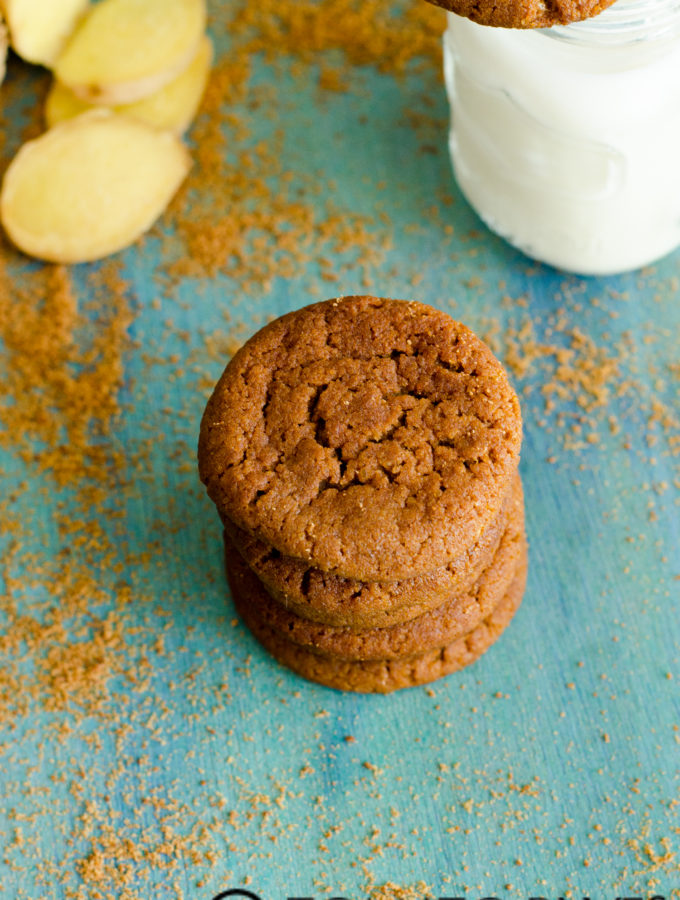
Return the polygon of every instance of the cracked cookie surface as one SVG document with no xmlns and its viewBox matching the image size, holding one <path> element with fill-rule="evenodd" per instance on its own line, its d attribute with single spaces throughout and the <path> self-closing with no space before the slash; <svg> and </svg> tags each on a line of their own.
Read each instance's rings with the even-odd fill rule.
<svg viewBox="0 0 680 900">
<path fill-rule="evenodd" d="M 595 16 L 613 4 L 614 0 L 429 0 L 434 4 L 483 25 L 510 28 L 543 28 L 558 25 L 565 25 Z"/>
<path fill-rule="evenodd" d="M 442 312 L 418 303 L 361 296 L 321 302 L 281 317 L 253 336 L 231 360 L 208 402 L 201 424 L 198 471 L 221 514 L 285 555 L 308 562 L 328 573 L 360 580 L 399 580 L 428 572 L 466 553 L 499 513 L 518 463 L 521 438 L 520 405 L 503 369 L 488 348 L 471 331 Z"/>
</svg>

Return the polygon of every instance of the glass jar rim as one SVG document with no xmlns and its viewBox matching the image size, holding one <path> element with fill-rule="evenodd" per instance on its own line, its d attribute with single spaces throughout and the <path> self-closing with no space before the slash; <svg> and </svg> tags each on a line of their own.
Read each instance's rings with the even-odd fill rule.
<svg viewBox="0 0 680 900">
<path fill-rule="evenodd" d="M 555 26 L 551 28 L 541 29 L 542 33 L 550 37 L 570 43 L 599 44 L 618 46 L 637 43 L 641 41 L 654 41 L 668 39 L 680 34 L 680 0 L 617 0 L 613 4 L 594 17 L 565 26 Z"/>
</svg>

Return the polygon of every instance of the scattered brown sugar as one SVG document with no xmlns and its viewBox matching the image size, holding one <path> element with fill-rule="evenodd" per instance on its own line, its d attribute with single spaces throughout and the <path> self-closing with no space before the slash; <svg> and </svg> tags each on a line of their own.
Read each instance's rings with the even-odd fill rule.
<svg viewBox="0 0 680 900">
<path fill-rule="evenodd" d="M 82 308 L 71 270 L 61 266 L 38 266 L 14 282 L 9 272 L 11 250 L 0 246 L 0 338 L 4 349 L 0 378 L 0 446 L 19 457 L 36 477 L 31 485 L 19 484 L 3 498 L 2 533 L 13 541 L 3 560 L 5 592 L 0 601 L 5 627 L 0 644 L 5 662 L 0 679 L 0 711 L 7 724 L 36 704 L 47 710 L 76 710 L 88 714 L 106 705 L 109 682 L 131 664 L 116 610 L 102 611 L 110 598 L 101 585 L 101 570 L 115 563 L 109 526 L 101 527 L 99 509 L 123 471 L 125 460 L 112 434 L 120 412 L 119 392 L 123 382 L 124 355 L 132 346 L 127 330 L 133 316 L 126 286 L 116 263 L 108 263 L 88 278 L 89 295 L 97 313 Z M 49 502 L 60 549 L 48 560 L 22 548 L 29 524 L 18 516 L 14 503 L 26 494 L 34 494 L 34 502 Z M 71 488 L 73 505 L 67 515 L 55 500 L 55 489 Z M 20 664 L 26 655 L 36 662 L 29 670 Z M 27 601 L 33 590 L 44 598 L 40 603 Z M 24 571 L 21 581 L 13 573 Z"/>
<path fill-rule="evenodd" d="M 120 409 L 118 395 L 123 379 L 122 354 L 131 347 L 127 329 L 132 319 L 126 285 L 113 262 L 104 267 L 99 278 L 91 285 L 100 308 L 96 330 L 90 341 L 84 340 L 91 320 L 79 309 L 70 271 L 64 266 L 45 266 L 13 283 L 8 273 L 5 251 L 0 246 L 0 336 L 4 349 L 4 359 L 0 373 L 0 446 L 19 454 L 24 461 L 36 465 L 41 472 L 49 471 L 59 486 L 79 484 L 88 479 L 101 483 L 109 480 L 112 470 L 122 465 L 122 459 L 107 438 Z"/>
<path fill-rule="evenodd" d="M 520 327 L 510 326 L 505 335 L 505 362 L 518 379 L 525 377 L 538 364 L 549 359 L 552 365 L 552 377 L 542 384 L 541 390 L 545 398 L 545 412 L 551 412 L 558 402 L 573 401 L 586 413 L 607 405 L 620 381 L 621 371 L 621 356 L 627 353 L 627 348 L 611 348 L 610 344 L 599 346 L 578 328 L 565 325 L 559 330 L 565 339 L 564 343 L 550 345 L 536 341 L 532 321 L 526 318 Z"/>
<path fill-rule="evenodd" d="M 237 90 L 238 80 L 248 72 L 249 66 L 236 58 L 216 66 L 216 81 L 209 86 L 204 103 L 204 114 L 196 128 L 196 165 L 173 209 L 178 234 L 186 249 L 165 267 L 172 280 L 187 277 L 214 276 L 220 272 L 236 280 L 243 291 L 254 295 L 270 291 L 274 277 L 294 278 L 308 265 L 330 253 L 352 255 L 352 264 L 358 268 L 378 265 L 391 243 L 385 234 L 377 240 L 369 233 L 374 218 L 336 210 L 330 205 L 320 212 L 315 178 L 294 177 L 282 169 L 284 134 L 278 131 L 268 143 L 262 142 L 247 150 L 238 150 L 235 161 L 229 154 L 230 142 L 228 131 L 234 120 L 223 113 L 224 95 L 214 86 L 222 84 L 222 75 L 236 65 L 236 79 L 226 78 L 232 91 Z"/>
<path fill-rule="evenodd" d="M 636 353 L 636 340 L 627 332 L 615 343 L 607 335 L 600 344 L 573 323 L 573 318 L 558 308 L 543 340 L 537 337 L 534 323 L 527 316 L 518 324 L 511 324 L 501 337 L 495 328 L 491 333 L 491 341 L 526 394 L 538 389 L 543 397 L 543 417 L 539 416 L 538 426 L 557 427 L 563 448 L 578 451 L 601 444 L 607 434 L 617 436 L 627 427 L 608 411 L 611 401 L 624 399 L 636 407 L 642 417 L 648 447 L 654 446 L 658 438 L 659 428 L 665 435 L 672 454 L 680 454 L 680 418 L 675 408 L 661 401 L 632 371 L 631 363 Z M 658 377 L 654 386 L 662 390 L 666 384 Z M 533 380 L 536 375 L 540 375 L 540 387 L 536 387 Z"/>
<path fill-rule="evenodd" d="M 107 715 L 111 708 L 111 684 L 116 677 L 131 683 L 140 680 L 144 667 L 142 663 L 143 651 L 133 649 L 125 612 L 129 588 L 120 584 L 118 596 L 111 605 L 108 589 L 102 588 L 93 559 L 70 559 L 70 554 L 58 554 L 55 560 L 41 560 L 21 551 L 16 545 L 14 551 L 5 559 L 3 577 L 6 592 L 0 598 L 0 612 L 6 624 L 0 637 L 0 653 L 4 661 L 0 674 L 0 716 L 5 724 L 10 726 L 29 711 L 40 708 L 50 711 L 68 711 L 80 717 L 87 715 Z M 41 605 L 33 604 L 28 612 L 26 596 L 37 587 L 48 593 Z M 18 567 L 34 575 L 17 580 L 12 574 Z M 26 655 L 36 662 L 28 671 L 21 664 Z"/>
<path fill-rule="evenodd" d="M 371 889 L 369 895 L 369 900 L 423 900 L 432 896 L 432 889 L 422 881 L 410 886 L 400 886 L 392 882 L 387 882 L 381 885 L 376 886 Z"/>
<path fill-rule="evenodd" d="M 680 852 L 674 839 L 669 835 L 653 836 L 650 821 L 643 821 L 637 833 L 625 839 L 626 850 L 633 855 L 635 862 L 628 865 L 623 868 L 613 887 L 618 888 L 624 887 L 642 892 L 646 889 L 655 892 L 663 889 L 669 882 L 669 875 L 676 884 L 680 871 Z M 680 891 L 676 886 L 670 889 L 670 900 L 676 900 L 680 895 Z M 675 828 L 671 830 L 677 835 L 679 830 Z"/>
<path fill-rule="evenodd" d="M 327 90 L 343 91 L 347 65 L 372 65 L 385 72 L 400 73 L 417 61 L 439 73 L 444 14 L 426 4 L 411 4 L 399 13 L 388 0 L 322 0 L 318 2 L 279 2 L 268 0 L 260 5 L 241 3 L 228 27 L 231 45 L 227 56 L 215 65 L 194 132 L 196 166 L 170 209 L 183 250 L 168 248 L 174 258 L 165 271 L 172 280 L 222 273 L 236 280 L 243 291 L 254 294 L 270 291 L 274 277 L 292 278 L 330 254 L 336 257 L 332 270 L 322 271 L 322 278 L 337 281 L 345 264 L 364 272 L 363 287 L 370 286 L 370 271 L 382 261 L 392 242 L 383 228 L 378 238 L 370 232 L 378 218 L 335 208 L 331 202 L 319 203 L 319 173 L 290 172 L 282 170 L 284 131 L 279 127 L 269 140 L 242 149 L 250 134 L 238 105 L 247 98 L 263 118 L 280 116 L 277 102 L 250 84 L 253 57 L 260 54 L 280 66 L 287 61 L 308 64 L 323 58 L 319 84 Z M 339 51 L 337 63 L 329 62 L 328 51 Z"/>
<path fill-rule="evenodd" d="M 18 149 L 20 145 L 39 136 L 44 131 L 44 103 L 40 101 L 26 106 L 21 103 L 24 98 L 29 77 L 34 84 L 37 95 L 42 99 L 48 91 L 50 77 L 47 71 L 28 65 L 17 57 L 11 57 L 9 61 L 8 76 L 2 83 L 2 104 L 0 104 L 0 152 L 3 158 L 3 172 L 5 159 L 12 156 Z M 18 105 L 22 107 L 21 129 L 17 132 L 14 111 Z M 11 147 L 9 139 L 14 140 Z M 18 71 L 18 77 L 14 77 Z"/>
<path fill-rule="evenodd" d="M 316 62 L 322 54 L 339 49 L 351 65 L 375 65 L 380 72 L 402 73 L 411 62 L 427 60 L 439 69 L 441 60 L 441 35 L 446 21 L 443 13 L 422 3 L 411 4 L 399 12 L 390 0 L 302 0 L 282 3 L 278 0 L 263 0 L 255 6 L 249 3 L 243 4 L 231 23 L 234 33 L 250 35 L 249 48 L 251 52 L 263 51 L 269 60 L 281 53 L 287 53 L 308 62 Z"/>
</svg>

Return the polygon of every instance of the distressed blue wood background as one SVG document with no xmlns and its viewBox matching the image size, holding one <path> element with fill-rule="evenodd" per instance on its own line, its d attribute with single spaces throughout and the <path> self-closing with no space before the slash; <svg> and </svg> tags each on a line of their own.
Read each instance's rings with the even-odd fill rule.
<svg viewBox="0 0 680 900">
<path fill-rule="evenodd" d="M 299 53 L 242 53 L 251 68 L 235 91 L 228 68 L 238 42 L 228 24 L 238 4 L 224 1 L 211 8 L 211 30 L 217 47 L 224 171 L 250 171 L 266 183 L 252 209 L 278 202 L 283 220 L 297 202 L 310 212 L 308 245 L 303 247 L 298 215 L 293 253 L 267 223 L 253 221 L 243 239 L 249 258 L 189 269 L 180 262 L 193 250 L 184 228 L 194 206 L 229 220 L 228 194 L 213 197 L 200 153 L 186 192 L 147 238 L 115 258 L 124 315 L 115 398 L 120 411 L 86 434 L 85 445 L 100 448 L 106 462 L 57 480 L 39 435 L 10 433 L 26 395 L 3 397 L 1 538 L 3 550 L 0 757 L 0 896 L 35 899 L 209 900 L 221 890 L 246 885 L 262 897 L 343 895 L 356 900 L 390 882 L 398 896 L 597 897 L 680 895 L 680 706 L 678 656 L 680 633 L 680 253 L 647 270 L 608 279 L 581 279 L 533 263 L 484 229 L 453 183 L 446 149 L 447 107 L 436 59 L 413 59 L 401 75 L 372 62 L 350 65 L 343 49 L 302 61 Z M 219 522 L 194 473 L 195 440 L 205 400 L 234 346 L 269 318 L 325 296 L 363 292 L 418 299 L 445 309 L 489 339 L 510 367 L 522 400 L 526 432 L 522 459 L 531 565 L 524 605 L 497 645 L 473 667 L 435 684 L 385 697 L 346 695 L 307 683 L 272 662 L 235 618 L 223 576 Z M 113 322 L 110 262 L 74 267 L 68 274 L 80 317 L 67 367 L 75 385 L 87 346 Z M 21 294 L 47 282 L 48 268 L 3 247 L 3 383 L 25 355 L 41 351 L 7 346 L 13 317 L 27 316 Z M 3 168 L 33 123 L 45 78 L 14 60 L 3 88 Z M 214 99 L 189 137 L 195 144 L 209 131 Z M 87 478 L 107 473 L 95 495 Z M 53 397 L 45 411 L 62 428 Z M 338 85 L 326 73 L 329 60 L 342 77 Z M 263 252 L 272 262 L 252 272 Z"/>
</svg>

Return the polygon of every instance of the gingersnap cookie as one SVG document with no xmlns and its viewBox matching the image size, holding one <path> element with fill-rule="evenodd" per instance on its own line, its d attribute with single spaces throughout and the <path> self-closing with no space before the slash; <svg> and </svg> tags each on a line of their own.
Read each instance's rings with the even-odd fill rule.
<svg viewBox="0 0 680 900">
<path fill-rule="evenodd" d="M 231 360 L 210 398 L 202 420 L 199 442 L 199 473 L 220 513 L 282 554 L 306 561 L 328 573 L 359 580 L 398 580 L 424 574 L 462 556 L 497 517 L 518 464 L 521 436 L 520 406 L 504 370 L 485 344 L 445 313 L 418 303 L 362 296 L 342 298 L 309 306 L 274 321 L 251 338 Z"/>
<path fill-rule="evenodd" d="M 516 507 L 523 504 L 521 481 L 516 473 L 511 488 L 511 493 L 498 516 L 484 531 L 475 545 L 446 566 L 420 576 L 399 581 L 378 581 L 364 582 L 332 575 L 298 560 L 283 556 L 277 551 L 233 525 L 227 518 L 223 520 L 225 534 L 274 599 L 291 612 L 304 619 L 338 628 L 347 627 L 354 629 L 383 628 L 405 622 L 471 588 L 491 562 L 496 553 L 510 516 L 517 515 Z"/>
<path fill-rule="evenodd" d="M 434 4 L 459 15 L 466 17 L 479 24 L 507 28 L 541 28 L 567 24 L 589 18 L 596 15 L 613 4 L 614 0 L 499 0 L 441 0 L 429 0 Z"/>
<path fill-rule="evenodd" d="M 527 575 L 526 562 L 522 562 L 506 594 L 491 613 L 469 633 L 440 648 L 431 649 L 412 656 L 390 660 L 352 661 L 331 658 L 294 644 L 254 615 L 245 582 L 235 581 L 231 588 L 235 604 L 246 624 L 256 638 L 279 662 L 307 679 L 336 689 L 360 692 L 388 693 L 397 689 L 428 683 L 473 663 L 494 643 L 507 626 L 521 603 Z M 243 567 L 258 589 L 263 590 L 252 572 Z"/>
<path fill-rule="evenodd" d="M 491 612 L 506 593 L 520 565 L 526 565 L 526 545 L 522 513 L 513 517 L 501 541 L 497 554 L 476 585 L 465 594 L 453 597 L 443 604 L 406 622 L 386 628 L 352 629 L 322 625 L 299 617 L 271 598 L 261 584 L 255 584 L 251 579 L 252 573 L 229 540 L 225 535 L 225 556 L 230 582 L 234 585 L 241 583 L 239 590 L 243 603 L 251 602 L 251 615 L 290 642 L 328 657 L 355 661 L 396 659 L 414 655 L 429 649 L 448 645 L 474 628 Z"/>
</svg>

